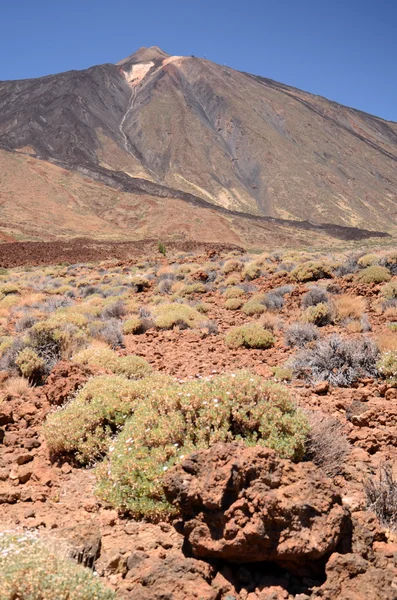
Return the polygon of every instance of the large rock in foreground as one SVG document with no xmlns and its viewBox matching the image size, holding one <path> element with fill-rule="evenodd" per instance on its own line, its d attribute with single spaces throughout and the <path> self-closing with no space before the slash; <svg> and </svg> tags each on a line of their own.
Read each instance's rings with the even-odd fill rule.
<svg viewBox="0 0 397 600">
<path fill-rule="evenodd" d="M 331 481 L 325 478 L 317 468 L 310 463 L 295 464 L 288 460 L 279 459 L 274 451 L 261 447 L 246 447 L 236 444 L 217 444 L 210 449 L 196 452 L 167 474 L 164 485 L 165 493 L 169 501 L 177 505 L 183 516 L 184 535 L 190 545 L 193 556 L 200 558 L 220 558 L 231 562 L 246 563 L 261 561 L 273 561 L 293 572 L 301 574 L 322 568 L 330 554 L 343 545 L 348 546 L 350 538 L 350 517 Z"/>
</svg>

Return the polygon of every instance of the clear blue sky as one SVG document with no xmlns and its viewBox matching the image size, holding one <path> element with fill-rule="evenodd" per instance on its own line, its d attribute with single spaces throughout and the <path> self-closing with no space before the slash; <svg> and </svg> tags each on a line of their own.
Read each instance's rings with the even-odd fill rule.
<svg viewBox="0 0 397 600">
<path fill-rule="evenodd" d="M 0 54 L 0 80 L 27 78 L 73 69 L 81 69 L 97 64 L 116 61 L 132 53 L 141 46 L 157 45 L 170 54 L 205 56 L 213 61 L 280 81 L 397 122 L 397 0 L 239 0 L 3 0 L 1 19 Z"/>
</svg>

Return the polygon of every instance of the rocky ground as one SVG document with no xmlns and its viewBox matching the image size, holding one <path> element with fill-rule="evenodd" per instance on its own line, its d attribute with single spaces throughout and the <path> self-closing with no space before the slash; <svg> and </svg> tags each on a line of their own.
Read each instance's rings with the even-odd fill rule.
<svg viewBox="0 0 397 600">
<path fill-rule="evenodd" d="M 338 421 L 348 446 L 341 465 L 329 477 L 325 468 L 308 461 L 294 463 L 261 446 L 245 447 L 240 443 L 220 443 L 185 458 L 164 476 L 166 498 L 178 508 L 177 518 L 156 522 L 134 519 L 95 496 L 95 466 L 80 466 L 70 457 L 52 456 L 41 428 L 53 408 L 68 402 L 91 377 L 106 372 L 106 368 L 61 359 L 40 385 L 12 389 L 13 372 L 0 372 L 3 400 L 0 406 L 0 530 L 35 530 L 49 543 L 62 547 L 87 567 L 94 568 L 106 584 L 116 590 L 118 598 L 141 600 L 276 600 L 397 599 L 397 538 L 391 525 L 383 522 L 369 509 L 364 482 L 377 477 L 383 464 L 396 465 L 397 429 L 397 392 L 394 383 L 379 375 L 360 377 L 348 386 L 338 387 L 325 381 L 311 382 L 292 375 L 285 383 L 298 407 Z M 192 380 L 245 368 L 268 379 L 274 379 L 274 370 L 297 352 L 285 343 L 286 328 L 302 318 L 302 299 L 313 283 L 295 281 L 281 308 L 271 312 L 276 344 L 269 349 L 231 348 L 225 344 L 225 334 L 233 327 L 263 318 L 225 308 L 225 282 L 207 288 L 204 293 L 190 295 L 189 303 L 206 302 L 206 317 L 218 325 L 215 333 L 201 328 L 160 330 L 154 327 L 138 335 L 126 334 L 117 352 L 119 356 L 134 354 L 144 358 L 156 370 L 180 380 Z M 366 335 L 394 352 L 391 318 L 379 304 L 384 283 L 361 283 L 356 272 L 339 275 L 335 271 L 332 277 L 316 283 L 336 296 L 345 294 L 363 299 L 371 330 Z M 173 270 L 173 263 L 199 265 L 185 277 L 190 282 L 206 282 L 210 263 L 220 271 L 226 263 L 222 256 L 199 255 L 153 260 L 154 269 Z M 279 286 L 291 284 L 291 272 L 281 269 L 261 273 L 252 282 L 255 294 L 266 293 Z M 339 320 L 320 327 L 322 338 L 335 333 L 352 340 L 361 335 Z M 149 278 L 150 285 L 139 293 L 139 306 L 152 308 L 156 282 Z M 17 316 L 11 309 L 6 316 L 2 311 L 3 326 L 14 332 Z M 252 290 L 244 295 L 244 301 L 251 299 Z M 120 269 L 120 263 L 106 267 Z"/>
</svg>

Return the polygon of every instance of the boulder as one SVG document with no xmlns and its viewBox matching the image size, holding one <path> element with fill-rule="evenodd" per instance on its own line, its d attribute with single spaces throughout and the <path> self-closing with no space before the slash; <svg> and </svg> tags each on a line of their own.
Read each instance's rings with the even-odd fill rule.
<svg viewBox="0 0 397 600">
<path fill-rule="evenodd" d="M 207 559 L 216 558 L 238 563 L 272 561 L 298 575 L 313 574 L 324 568 L 327 558 L 341 546 L 348 547 L 351 540 L 351 523 L 349 510 L 342 505 L 341 497 L 331 482 L 311 463 L 294 463 L 289 460 L 280 459 L 274 451 L 263 447 L 246 447 L 242 445 L 218 443 L 209 449 L 195 452 L 169 471 L 164 480 L 164 489 L 167 499 L 179 508 L 183 519 L 183 532 L 194 557 Z"/>
</svg>

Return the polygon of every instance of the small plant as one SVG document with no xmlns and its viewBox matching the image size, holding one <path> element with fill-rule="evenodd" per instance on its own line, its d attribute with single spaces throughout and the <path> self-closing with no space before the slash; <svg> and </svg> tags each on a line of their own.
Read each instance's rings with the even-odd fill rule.
<svg viewBox="0 0 397 600">
<path fill-rule="evenodd" d="M 122 331 L 124 335 L 137 334 L 142 333 L 144 330 L 142 320 L 137 316 L 132 316 L 125 320 L 122 327 Z"/>
<path fill-rule="evenodd" d="M 294 405 L 286 388 L 245 371 L 232 374 L 226 374 L 207 380 L 195 381 L 182 384 L 174 383 L 158 392 L 155 388 L 142 402 L 137 403 L 134 411 L 117 440 L 112 446 L 107 459 L 97 467 L 98 488 L 97 492 L 101 498 L 113 505 L 129 511 L 133 516 L 154 519 L 164 518 L 173 513 L 174 508 L 166 502 L 162 488 L 162 477 L 165 471 L 196 449 L 207 448 L 217 442 L 243 441 L 248 445 L 265 445 L 274 449 L 282 456 L 297 459 L 303 456 L 306 435 L 308 430 L 306 420 Z"/>
<path fill-rule="evenodd" d="M 208 321 L 205 317 L 192 307 L 181 304 L 176 303 L 172 304 L 165 304 L 157 306 L 154 311 L 154 324 L 157 329 L 172 329 L 178 326 L 180 329 L 205 327 L 208 323 Z"/>
<path fill-rule="evenodd" d="M 162 386 L 169 384 L 170 379 L 163 376 L 153 376 L 149 378 L 137 381 L 132 381 L 122 376 L 104 375 L 90 379 L 74 400 L 49 415 L 43 427 L 43 433 L 50 451 L 55 455 L 73 455 L 81 464 L 89 464 L 105 455 L 115 434 L 123 427 L 126 419 L 134 410 L 139 400 L 144 400 L 149 390 L 160 390 Z"/>
<path fill-rule="evenodd" d="M 242 262 L 235 259 L 231 259 L 225 262 L 222 271 L 223 269 L 224 274 L 229 274 L 233 272 L 239 272 L 243 269 L 243 265 L 244 266 Z"/>
<path fill-rule="evenodd" d="M 379 356 L 379 349 L 371 339 L 365 337 L 353 340 L 345 340 L 334 334 L 328 338 L 318 341 L 311 349 L 303 350 L 294 357 L 292 364 L 295 375 L 302 377 L 314 384 L 325 380 L 336 386 L 349 386 L 360 378 L 377 376 L 378 372 L 376 366 Z"/>
<path fill-rule="evenodd" d="M 45 373 L 46 369 L 45 361 L 31 348 L 24 348 L 18 355 L 15 362 L 22 376 L 32 381 L 38 381 L 42 378 Z"/>
<path fill-rule="evenodd" d="M 244 278 L 248 281 L 256 280 L 259 276 L 260 277 L 262 272 L 261 267 L 257 262 L 253 261 L 246 264 L 243 270 L 242 274 Z"/>
<path fill-rule="evenodd" d="M 272 368 L 273 375 L 276 380 L 285 382 L 290 381 L 293 379 L 293 372 L 291 368 L 291 367 L 286 364 L 278 366 Z"/>
<path fill-rule="evenodd" d="M 236 286 L 231 286 L 226 289 L 223 295 L 224 295 L 225 299 L 231 299 L 240 298 L 245 295 L 245 294 L 244 290 L 240 287 Z"/>
<path fill-rule="evenodd" d="M 370 510 L 374 512 L 383 526 L 395 531 L 397 528 L 397 482 L 394 477 L 393 471 L 393 467 L 391 463 L 386 463 L 380 467 L 377 478 L 374 477 L 368 478 L 364 484 L 364 487 L 367 499 L 367 505 Z"/>
<path fill-rule="evenodd" d="M 266 349 L 271 347 L 274 345 L 275 339 L 272 333 L 264 329 L 258 323 L 251 323 L 236 327 L 229 330 L 225 337 L 225 342 L 228 347 L 235 349 L 241 347 L 259 349 Z"/>
<path fill-rule="evenodd" d="M 332 278 L 332 273 L 330 265 L 312 261 L 308 261 L 301 264 L 294 268 L 291 273 L 292 278 L 299 282 L 316 281 L 325 278 Z"/>
<path fill-rule="evenodd" d="M 391 276 L 390 271 L 386 267 L 374 265 L 366 268 L 359 272 L 357 276 L 357 280 L 361 283 L 380 283 L 387 282 L 391 280 Z"/>
<path fill-rule="evenodd" d="M 241 308 L 243 304 L 243 302 L 241 299 L 237 298 L 230 298 L 225 301 L 225 308 L 229 310 L 237 310 Z"/>
<path fill-rule="evenodd" d="M 302 318 L 304 322 L 315 325 L 319 327 L 332 323 L 332 312 L 329 305 L 324 303 L 320 303 L 313 306 L 309 306 L 303 314 Z"/>
<path fill-rule="evenodd" d="M 326 305 L 329 301 L 329 295 L 326 290 L 318 286 L 312 286 L 309 290 L 302 298 L 302 308 L 307 309 L 308 307 L 315 306 L 321 303 Z"/>
<path fill-rule="evenodd" d="M 377 364 L 377 368 L 379 372 L 389 383 L 393 385 L 397 385 L 397 351 L 387 351 L 382 354 L 378 363 Z"/>
<path fill-rule="evenodd" d="M 115 593 L 105 588 L 92 571 L 61 555 L 57 555 L 54 551 L 50 550 L 47 543 L 42 542 L 36 537 L 28 533 L 0 533 L 0 600 L 115 600 Z"/>
<path fill-rule="evenodd" d="M 314 325 L 310 323 L 300 323 L 296 322 L 291 325 L 286 331 L 285 336 L 285 341 L 288 346 L 293 347 L 297 347 L 301 348 L 310 343 L 319 339 L 319 332 L 318 328 Z"/>
<path fill-rule="evenodd" d="M 166 250 L 166 246 L 161 242 L 159 242 L 158 245 L 158 252 L 164 256 L 165 257 L 167 252 Z"/>
<path fill-rule="evenodd" d="M 347 439 L 343 424 L 335 418 L 319 411 L 312 411 L 306 410 L 305 414 L 308 420 L 309 426 L 309 431 L 307 439 L 307 444 L 306 459 L 310 460 L 325 472 L 328 477 L 334 477 L 343 473 L 344 463 L 347 456 L 350 451 L 350 445 Z"/>
<path fill-rule="evenodd" d="M 334 298 L 334 305 L 336 316 L 336 320 L 343 321 L 347 319 L 360 319 L 365 311 L 366 307 L 366 302 L 363 297 L 351 296 L 347 294 L 343 294 L 338 296 Z"/>
<path fill-rule="evenodd" d="M 396 300 L 397 298 L 397 281 L 389 281 L 391 282 L 387 283 L 383 286 L 382 287 L 380 291 L 381 296 L 386 300 Z"/>
</svg>

